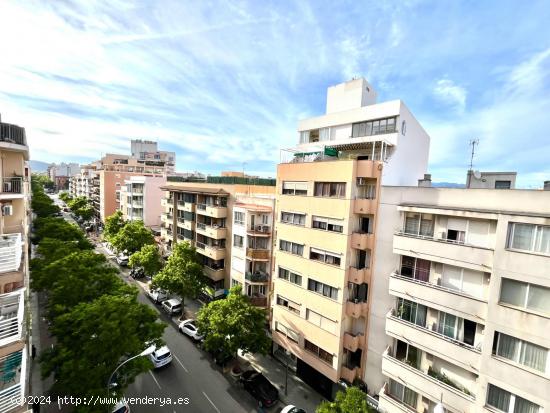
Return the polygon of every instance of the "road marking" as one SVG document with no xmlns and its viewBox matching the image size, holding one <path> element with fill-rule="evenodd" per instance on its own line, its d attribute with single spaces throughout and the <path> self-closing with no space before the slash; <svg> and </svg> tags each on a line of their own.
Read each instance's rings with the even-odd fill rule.
<svg viewBox="0 0 550 413">
<path fill-rule="evenodd" d="M 208 396 L 204 391 L 202 393 L 218 413 L 220 413 L 220 411 Z"/>
<path fill-rule="evenodd" d="M 161 388 L 161 387 L 159 383 L 153 374 L 151 370 L 149 370 L 149 373 L 159 388 L 160 390 Z"/>
<path fill-rule="evenodd" d="M 181 366 L 188 374 L 189 371 L 188 370 L 179 359 L 176 355 L 173 355 L 174 357 Z"/>
</svg>

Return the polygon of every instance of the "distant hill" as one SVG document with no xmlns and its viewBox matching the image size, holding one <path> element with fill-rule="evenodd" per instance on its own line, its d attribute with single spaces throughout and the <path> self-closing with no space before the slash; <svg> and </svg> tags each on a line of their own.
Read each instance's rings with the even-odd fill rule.
<svg viewBox="0 0 550 413">
<path fill-rule="evenodd" d="M 47 171 L 47 167 L 51 164 L 45 162 L 33 160 L 30 160 L 29 163 L 31 170 L 31 172 L 45 172 Z"/>
<path fill-rule="evenodd" d="M 432 182 L 432 187 L 436 187 L 455 188 L 465 188 L 465 184 L 454 183 L 450 182 Z"/>
</svg>

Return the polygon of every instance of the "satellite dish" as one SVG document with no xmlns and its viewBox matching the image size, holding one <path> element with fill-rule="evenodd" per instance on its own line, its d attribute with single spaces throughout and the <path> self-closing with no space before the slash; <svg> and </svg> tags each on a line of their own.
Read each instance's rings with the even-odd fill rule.
<svg viewBox="0 0 550 413">
<path fill-rule="evenodd" d="M 475 170 L 473 174 L 476 179 L 480 179 L 481 177 L 481 172 L 479 170 Z"/>
</svg>

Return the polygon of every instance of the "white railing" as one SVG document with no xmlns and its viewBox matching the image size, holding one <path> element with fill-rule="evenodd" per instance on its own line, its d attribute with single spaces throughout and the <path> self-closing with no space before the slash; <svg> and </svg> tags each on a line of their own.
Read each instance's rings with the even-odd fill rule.
<svg viewBox="0 0 550 413">
<path fill-rule="evenodd" d="M 408 237 L 422 239 L 431 241 L 440 242 L 451 244 L 464 246 L 468 247 L 479 248 L 488 250 L 492 250 L 492 248 L 486 246 L 470 244 L 465 242 L 450 239 L 446 238 L 438 238 L 433 235 L 425 235 L 408 233 L 404 231 L 400 230 L 395 232 L 395 235 L 405 236 Z"/>
<path fill-rule="evenodd" d="M 24 311 L 24 293 L 25 289 L 21 289 L 10 293 L 0 295 L 0 346 L 3 346 L 13 341 L 22 339 Z"/>
<path fill-rule="evenodd" d="M 0 413 L 6 413 L 13 410 L 18 407 L 21 408 L 23 404 L 18 404 L 17 402 L 20 397 L 24 396 L 24 390 L 25 386 L 27 365 L 26 361 L 27 353 L 25 349 L 21 351 L 17 351 L 1 358 L 0 359 L 0 363 L 2 366 L 0 369 L 0 374 L 2 381 L 0 385 Z"/>
<path fill-rule="evenodd" d="M 0 413 L 6 413 L 20 406 L 16 401 L 19 397 L 23 396 L 22 395 L 22 388 L 21 383 L 18 383 L 0 391 Z"/>
<path fill-rule="evenodd" d="M 0 235 L 0 272 L 17 271 L 21 265 L 22 251 L 22 242 L 20 232 L 15 234 L 8 234 Z"/>
</svg>

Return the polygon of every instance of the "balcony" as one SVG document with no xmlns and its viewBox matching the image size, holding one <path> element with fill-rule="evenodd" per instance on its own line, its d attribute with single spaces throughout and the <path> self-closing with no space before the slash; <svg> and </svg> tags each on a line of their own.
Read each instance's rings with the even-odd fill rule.
<svg viewBox="0 0 550 413">
<path fill-rule="evenodd" d="M 1 180 L 0 190 L 2 191 L 2 194 L 21 194 L 24 192 L 23 179 L 22 177 L 2 177 Z"/>
<path fill-rule="evenodd" d="M 196 209 L 196 213 L 199 214 L 216 218 L 227 218 L 227 207 L 211 205 L 207 204 L 197 204 Z"/>
<path fill-rule="evenodd" d="M 223 268 L 215 268 L 205 265 L 204 267 L 204 271 L 205 275 L 214 281 L 224 280 L 225 276 L 225 269 Z"/>
<path fill-rule="evenodd" d="M 24 384 L 26 380 L 26 360 L 24 355 L 24 351 L 16 351 L 0 358 L 0 373 L 2 377 L 2 382 L 0 385 L 0 412 L 16 411 L 17 408 L 21 408 L 21 404 L 16 401 L 24 395 Z"/>
<path fill-rule="evenodd" d="M 267 261 L 270 259 L 270 250 L 262 249 L 247 248 L 246 251 L 246 257 L 252 260 Z"/>
<path fill-rule="evenodd" d="M 258 237 L 269 237 L 271 234 L 271 227 L 267 225 L 254 225 L 256 226 L 251 226 L 247 227 L 247 235 Z"/>
<path fill-rule="evenodd" d="M 250 303 L 255 306 L 258 307 L 267 307 L 267 297 L 258 295 L 259 296 L 249 296 Z"/>
<path fill-rule="evenodd" d="M 360 269 L 350 266 L 347 271 L 347 280 L 356 284 L 364 284 L 362 283 L 370 284 L 371 274 L 371 268 L 362 268 Z"/>
<path fill-rule="evenodd" d="M 10 293 L 0 295 L 0 347 L 23 339 L 24 306 L 24 288 Z"/>
<path fill-rule="evenodd" d="M 365 250 L 370 249 L 368 250 L 373 250 L 374 246 L 374 234 L 370 233 L 354 232 L 351 236 L 351 247 L 356 249 Z"/>
<path fill-rule="evenodd" d="M 227 230 L 225 227 L 221 227 L 214 225 L 205 225 L 207 224 L 196 222 L 196 229 L 197 233 L 200 233 L 208 237 L 215 239 L 225 239 L 226 237 Z"/>
<path fill-rule="evenodd" d="M 252 272 L 247 271 L 245 274 L 245 279 L 251 282 L 256 283 L 267 283 L 269 280 L 269 275 L 266 273 L 262 271 L 258 271 Z"/>
<path fill-rule="evenodd" d="M 472 413 L 476 411 L 475 398 L 451 386 L 440 381 L 424 372 L 413 367 L 389 355 L 389 348 L 383 353 L 382 364 L 382 373 L 387 376 L 403 384 L 412 390 L 433 400 L 442 400 L 445 408 L 451 411 L 457 411 L 467 413 Z"/>
<path fill-rule="evenodd" d="M 383 387 L 379 393 L 379 407 L 381 411 L 389 413 L 416 413 L 418 411 L 406 405 L 400 401 L 394 398 L 388 393 L 387 388 L 387 383 L 385 383 Z"/>
<path fill-rule="evenodd" d="M 485 320 L 487 315 L 488 305 L 486 301 L 449 288 L 403 276 L 396 273 L 392 273 L 389 280 L 389 293 L 417 301 L 428 306 L 432 306 L 436 305 L 440 309 L 444 310 L 451 305 L 455 311 L 461 312 L 464 318 L 468 318 L 476 320 Z"/>
<path fill-rule="evenodd" d="M 13 144 L 24 146 L 27 146 L 26 138 L 25 129 L 16 125 L 5 123 L 0 122 L 0 142 L 4 143 Z"/>
<path fill-rule="evenodd" d="M 356 335 L 346 332 L 344 333 L 343 344 L 344 348 L 350 351 L 350 352 L 354 352 L 359 348 L 363 349 L 364 345 L 364 335 L 362 334 L 356 334 Z"/>
<path fill-rule="evenodd" d="M 493 263 L 493 250 L 488 248 L 465 244 L 458 243 L 444 239 L 438 239 L 431 236 L 423 236 L 406 234 L 400 231 L 394 234 L 393 243 L 393 252 L 396 254 L 407 255 L 423 259 L 485 272 L 491 270 Z"/>
<path fill-rule="evenodd" d="M 163 200 L 166 205 L 173 205 L 173 198 L 164 198 Z"/>
<path fill-rule="evenodd" d="M 195 210 L 195 205 L 194 203 L 179 201 L 177 205 L 177 209 L 183 211 L 190 212 L 194 212 Z"/>
<path fill-rule="evenodd" d="M 377 207 L 377 203 L 375 199 L 356 199 L 354 200 L 353 201 L 353 212 L 356 214 L 375 214 L 376 212 Z"/>
<path fill-rule="evenodd" d="M 5 234 L 0 236 L 0 272 L 18 271 L 20 267 L 22 258 L 22 251 L 23 253 L 21 234 L 17 233 L 15 234 Z"/>
<path fill-rule="evenodd" d="M 206 256 L 215 260 L 220 260 L 225 258 L 225 248 L 221 247 L 211 246 L 197 240 L 196 245 L 197 251 Z"/>
<path fill-rule="evenodd" d="M 446 360 L 463 368 L 472 372 L 477 373 L 479 370 L 481 359 L 481 345 L 477 348 L 460 341 L 452 339 L 444 335 L 426 328 L 396 317 L 392 309 L 386 316 L 386 334 L 402 341 L 407 342 L 442 359 Z"/>
<path fill-rule="evenodd" d="M 359 367 L 355 366 L 348 366 L 342 365 L 340 373 L 340 377 L 350 383 L 353 383 L 356 378 L 360 376 L 360 371 Z"/>
<path fill-rule="evenodd" d="M 351 317 L 356 318 L 363 317 L 367 317 L 368 313 L 368 306 L 367 302 L 363 302 L 347 301 L 346 304 L 346 314 Z"/>
<path fill-rule="evenodd" d="M 194 230 L 194 221 L 187 220 L 181 217 L 178 217 L 177 220 L 177 226 L 188 230 Z"/>
</svg>

